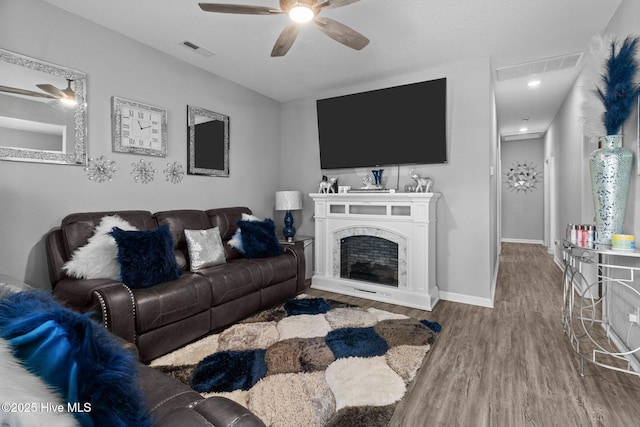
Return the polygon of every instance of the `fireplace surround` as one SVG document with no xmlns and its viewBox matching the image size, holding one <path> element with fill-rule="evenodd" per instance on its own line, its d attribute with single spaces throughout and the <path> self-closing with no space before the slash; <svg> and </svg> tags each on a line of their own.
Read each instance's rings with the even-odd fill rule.
<svg viewBox="0 0 640 427">
<path fill-rule="evenodd" d="M 432 311 L 439 298 L 438 288 L 436 282 L 436 252 L 435 248 L 436 228 L 436 206 L 440 193 L 401 193 L 368 192 L 364 193 L 310 193 L 315 205 L 315 272 L 312 278 L 312 288 Z M 345 245 L 354 246 L 348 249 Z"/>
</svg>

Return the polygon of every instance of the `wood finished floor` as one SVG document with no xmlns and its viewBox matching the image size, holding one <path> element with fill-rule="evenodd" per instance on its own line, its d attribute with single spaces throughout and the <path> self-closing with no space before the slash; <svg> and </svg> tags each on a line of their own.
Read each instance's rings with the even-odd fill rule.
<svg viewBox="0 0 640 427">
<path fill-rule="evenodd" d="M 390 427 L 437 426 L 640 426 L 640 378 L 586 364 L 584 378 L 579 375 L 575 358 L 562 331 L 561 320 L 562 293 L 561 272 L 542 245 L 503 243 L 494 309 L 441 301 L 429 312 L 309 289 L 310 294 L 378 308 L 439 322 L 443 327 L 415 379 L 391 420 Z"/>
</svg>

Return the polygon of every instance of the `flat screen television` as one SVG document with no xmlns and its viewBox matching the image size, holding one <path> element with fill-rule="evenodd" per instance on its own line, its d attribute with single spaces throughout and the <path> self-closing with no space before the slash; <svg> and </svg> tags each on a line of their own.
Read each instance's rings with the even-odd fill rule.
<svg viewBox="0 0 640 427">
<path fill-rule="evenodd" d="M 441 164 L 447 162 L 446 107 L 446 77 L 440 79 L 415 83 L 325 99 L 316 100 L 321 165 L 321 169 L 332 169 L 411 164 Z"/>
</svg>

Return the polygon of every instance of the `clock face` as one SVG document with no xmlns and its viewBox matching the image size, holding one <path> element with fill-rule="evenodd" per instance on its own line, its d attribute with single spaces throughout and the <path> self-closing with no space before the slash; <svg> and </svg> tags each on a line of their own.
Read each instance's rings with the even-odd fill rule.
<svg viewBox="0 0 640 427">
<path fill-rule="evenodd" d="M 166 157 L 166 110 L 131 101 L 113 97 L 114 139 L 114 151 L 153 155 Z"/>
</svg>

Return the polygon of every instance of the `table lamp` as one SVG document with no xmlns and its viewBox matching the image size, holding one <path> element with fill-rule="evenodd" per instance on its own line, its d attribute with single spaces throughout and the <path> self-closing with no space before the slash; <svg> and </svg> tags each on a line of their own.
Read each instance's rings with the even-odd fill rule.
<svg viewBox="0 0 640 427">
<path fill-rule="evenodd" d="M 296 230 L 293 226 L 294 221 L 290 210 L 300 210 L 303 208 L 302 199 L 302 193 L 299 191 L 276 191 L 275 208 L 277 210 L 285 210 L 286 212 L 284 219 L 284 227 L 282 232 L 284 237 L 286 238 L 288 242 L 293 242 L 293 237 L 295 236 Z"/>
</svg>

